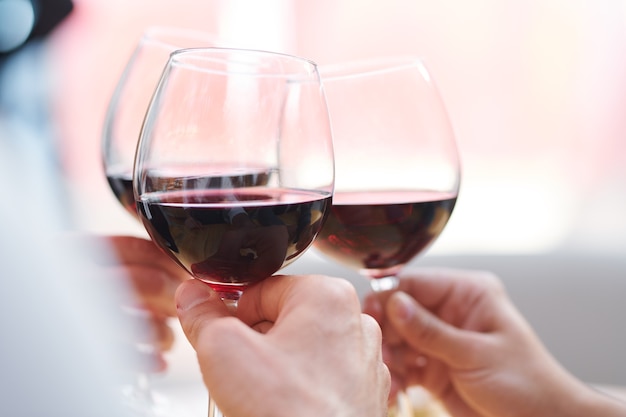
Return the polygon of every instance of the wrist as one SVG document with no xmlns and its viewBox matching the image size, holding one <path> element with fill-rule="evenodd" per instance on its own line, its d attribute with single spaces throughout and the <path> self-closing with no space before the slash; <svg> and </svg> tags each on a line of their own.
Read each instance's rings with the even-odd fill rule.
<svg viewBox="0 0 626 417">
<path fill-rule="evenodd" d="M 559 365 L 544 373 L 551 376 L 542 385 L 541 400 L 534 403 L 532 414 L 521 414 L 525 417 L 551 417 L 555 416 L 564 417 L 588 417 L 592 416 L 613 417 L 626 417 L 626 404 L 620 402 L 614 398 L 584 383 Z"/>
<path fill-rule="evenodd" d="M 585 416 L 590 416 L 595 415 L 605 417 L 622 417 L 626 416 L 626 403 L 594 388 L 589 386 L 585 386 L 584 389 L 585 392 L 580 395 L 578 403 L 578 409 L 575 414 L 571 414 L 572 417 Z"/>
</svg>

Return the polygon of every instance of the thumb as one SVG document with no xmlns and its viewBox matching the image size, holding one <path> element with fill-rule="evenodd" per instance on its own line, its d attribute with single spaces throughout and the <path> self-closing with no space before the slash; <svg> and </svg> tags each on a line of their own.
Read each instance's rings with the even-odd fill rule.
<svg viewBox="0 0 626 417">
<path fill-rule="evenodd" d="M 190 279 L 180 284 L 175 294 L 175 298 L 177 314 L 183 330 L 187 338 L 192 346 L 196 347 L 201 337 L 201 333 L 207 328 L 212 321 L 218 318 L 232 316 L 226 306 L 216 293 L 206 284 L 201 281 L 194 279 Z"/>
<path fill-rule="evenodd" d="M 476 351 L 478 341 L 474 334 L 455 327 L 443 321 L 420 305 L 406 293 L 398 291 L 390 296 L 386 308 L 388 319 L 394 328 L 410 347 L 440 360 L 453 367 L 464 367 L 472 364 L 472 352 Z"/>
<path fill-rule="evenodd" d="M 175 297 L 179 319 L 185 335 L 196 352 L 204 383 L 212 396 L 226 415 L 254 415 L 253 410 L 246 409 L 247 405 L 241 402 L 240 396 L 233 396 L 232 392 L 239 392 L 249 376 L 250 363 L 254 364 L 252 373 L 265 374 L 262 361 L 255 360 L 259 354 L 258 333 L 251 329 L 233 315 L 216 293 L 200 280 L 192 279 L 182 283 L 177 290 Z M 261 395 L 263 391 L 250 389 L 244 391 L 256 391 L 252 395 Z M 245 412 L 230 411 L 244 408 Z M 243 362 L 240 358 L 247 358 Z"/>
</svg>

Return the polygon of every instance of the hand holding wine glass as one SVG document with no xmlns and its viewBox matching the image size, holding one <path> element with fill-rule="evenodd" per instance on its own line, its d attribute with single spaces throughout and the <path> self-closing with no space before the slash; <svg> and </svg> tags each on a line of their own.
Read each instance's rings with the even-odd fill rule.
<svg viewBox="0 0 626 417">
<path fill-rule="evenodd" d="M 334 182 L 333 150 L 328 112 L 316 65 L 310 61 L 287 55 L 260 51 L 220 48 L 193 48 L 172 52 L 148 109 L 137 149 L 133 182 L 138 213 L 151 238 L 194 278 L 205 281 L 233 310 L 246 287 L 270 276 L 299 257 L 312 243 L 321 228 L 330 203 Z M 211 401 L 209 415 L 221 415 Z"/>
<path fill-rule="evenodd" d="M 455 206 L 460 184 L 460 164 L 454 137 L 444 104 L 434 83 L 423 62 L 415 57 L 386 57 L 329 66 L 320 68 L 331 117 L 335 155 L 336 181 L 332 207 L 327 220 L 315 244 L 315 249 L 334 261 L 355 270 L 368 279 L 373 291 L 385 291 L 396 287 L 398 283 L 396 275 L 404 266 L 421 253 L 441 234 Z M 399 400 L 396 408 L 409 402 Z M 400 413 L 412 411 L 401 409 Z"/>
<path fill-rule="evenodd" d="M 382 361 L 380 328 L 370 315 L 362 314 L 360 303 L 354 287 L 344 279 L 313 275 L 282 275 L 272 277 L 246 290 L 242 296 L 237 312 L 238 320 L 234 320 L 214 292 L 195 280 L 189 280 L 179 287 L 176 296 L 179 317 L 187 338 L 196 351 L 203 374 L 203 380 L 228 416 L 341 416 L 382 417 L 386 408 L 390 381 L 389 371 Z M 245 392 L 245 402 L 240 398 Z"/>
</svg>

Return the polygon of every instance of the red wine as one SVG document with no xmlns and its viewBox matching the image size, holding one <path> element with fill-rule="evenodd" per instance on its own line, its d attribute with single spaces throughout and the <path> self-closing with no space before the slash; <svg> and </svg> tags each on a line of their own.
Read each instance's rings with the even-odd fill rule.
<svg viewBox="0 0 626 417">
<path fill-rule="evenodd" d="M 456 202 L 456 195 L 428 192 L 395 192 L 336 193 L 333 199 L 333 203 L 322 230 L 316 240 L 314 247 L 326 256 L 345 266 L 362 271 L 372 277 L 376 278 L 392 274 L 422 251 L 439 236 L 450 216 Z"/>
<path fill-rule="evenodd" d="M 136 217 L 137 213 L 132 184 L 132 176 L 131 172 L 126 174 L 114 175 L 107 175 L 107 180 L 111 189 L 118 200 L 127 211 Z"/>
<path fill-rule="evenodd" d="M 270 170 L 259 170 L 255 172 L 215 176 L 199 176 L 191 177 L 169 176 L 159 176 L 153 175 L 149 177 L 150 185 L 153 189 L 209 188 L 240 187 L 254 187 L 267 185 L 271 175 Z M 118 174 L 108 174 L 107 179 L 111 189 L 118 200 L 126 210 L 134 216 L 137 216 L 137 208 L 134 197 L 132 179 L 132 173 L 126 173 Z"/>
<path fill-rule="evenodd" d="M 321 229 L 331 201 L 330 194 L 294 190 L 251 187 L 225 190 L 217 189 L 168 191 L 146 195 L 138 204 L 140 217 L 152 239 L 192 275 L 206 282 L 219 292 L 239 291 L 245 286 L 270 276 L 293 261 L 309 247 Z"/>
</svg>

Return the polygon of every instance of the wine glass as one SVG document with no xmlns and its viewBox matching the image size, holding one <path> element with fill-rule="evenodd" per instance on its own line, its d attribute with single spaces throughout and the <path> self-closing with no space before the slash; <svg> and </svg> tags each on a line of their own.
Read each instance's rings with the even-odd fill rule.
<svg viewBox="0 0 626 417">
<path fill-rule="evenodd" d="M 218 48 L 193 48 L 172 53 L 147 112 L 137 150 L 133 182 L 138 213 L 151 238 L 193 277 L 203 281 L 216 291 L 230 308 L 234 310 L 245 288 L 273 274 L 298 258 L 312 243 L 321 228 L 331 201 L 334 182 L 333 148 L 328 112 L 316 65 L 308 60 L 288 55 L 254 50 Z M 222 415 L 209 394 L 209 417 Z"/>
<path fill-rule="evenodd" d="M 177 49 L 196 47 L 216 46 L 220 43 L 215 35 L 200 31 L 184 28 L 164 26 L 153 26 L 145 30 L 129 59 L 115 88 L 107 109 L 102 132 L 102 156 L 104 171 L 109 185 L 115 196 L 122 205 L 133 217 L 137 217 L 132 187 L 132 174 L 135 152 L 143 120 L 149 103 L 170 53 Z"/>
<path fill-rule="evenodd" d="M 185 47 L 200 46 L 214 46 L 218 44 L 217 37 L 209 33 L 184 28 L 164 26 L 154 26 L 146 29 L 134 49 L 119 79 L 107 108 L 101 139 L 103 168 L 109 185 L 117 199 L 129 214 L 138 221 L 132 187 L 132 174 L 135 152 L 143 120 L 152 95 L 171 52 Z M 172 412 L 163 397 L 153 392 L 150 386 L 150 377 L 149 373 L 139 372 L 135 384 L 125 386 L 123 390 L 129 407 L 139 416 L 153 416 L 168 415 Z M 151 351 L 152 347 L 148 345 L 141 345 L 140 350 Z M 142 314 L 142 312 L 128 309 L 129 314 Z"/>
<path fill-rule="evenodd" d="M 326 221 L 313 247 L 324 256 L 367 277 L 373 291 L 390 290 L 398 285 L 396 273 L 414 258 L 425 251 L 442 232 L 455 206 L 460 186 L 460 163 L 453 131 L 442 99 L 424 63 L 419 58 L 392 56 L 320 67 L 333 131 L 336 177 L 332 206 Z M 400 392 L 397 406 L 404 413 L 408 403 Z"/>
<path fill-rule="evenodd" d="M 424 63 L 419 58 L 393 56 L 320 67 L 333 131 L 336 177 L 332 206 L 326 221 L 313 247 L 324 256 L 367 277 L 373 291 L 389 290 L 397 286 L 396 273 L 410 261 L 428 248 L 444 229 L 455 206 L 460 184 L 460 163 L 452 128 L 441 97 Z"/>
</svg>

